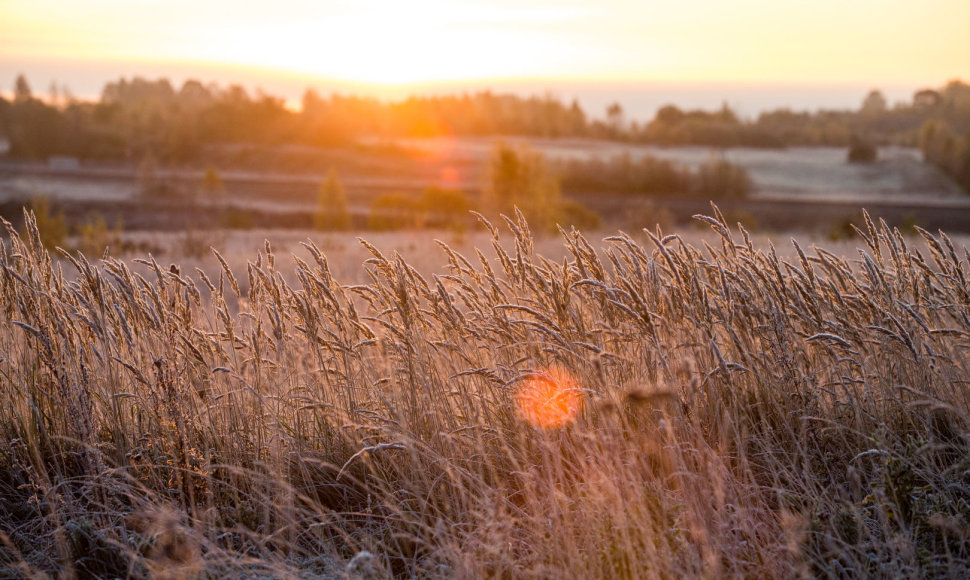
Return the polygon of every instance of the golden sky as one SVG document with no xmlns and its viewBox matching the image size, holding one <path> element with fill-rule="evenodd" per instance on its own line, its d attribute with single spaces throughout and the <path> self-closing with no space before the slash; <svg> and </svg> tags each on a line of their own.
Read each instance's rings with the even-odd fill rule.
<svg viewBox="0 0 970 580">
<path fill-rule="evenodd" d="M 271 2 L 177 0 L 0 0 L 0 60 L 24 63 L 62 59 L 79 67 L 117 62 L 272 70 L 305 77 L 387 86 L 537 79 L 580 81 L 655 81 L 766 83 L 835 83 L 854 82 L 939 85 L 951 78 L 970 78 L 970 0 L 600 0 L 594 1 L 501 0 L 464 2 L 432 0 L 275 0 Z"/>
</svg>

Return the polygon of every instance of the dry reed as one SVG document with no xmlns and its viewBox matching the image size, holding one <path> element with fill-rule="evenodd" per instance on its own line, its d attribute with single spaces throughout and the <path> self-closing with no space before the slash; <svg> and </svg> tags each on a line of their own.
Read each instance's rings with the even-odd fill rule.
<svg viewBox="0 0 970 580">
<path fill-rule="evenodd" d="M 970 573 L 970 484 L 967 435 L 970 328 L 970 264 L 945 235 L 922 232 L 926 246 L 916 249 L 894 229 L 866 218 L 856 260 L 795 245 L 797 260 L 780 260 L 773 247 L 756 248 L 743 228 L 732 231 L 716 208 L 706 217 L 721 243 L 697 248 L 657 230 L 646 248 L 624 233 L 611 237 L 603 250 L 576 232 L 561 232 L 569 257 L 558 263 L 538 255 L 524 218 L 506 219 L 509 241 L 491 223 L 492 255 L 464 256 L 441 243 L 450 273 L 426 278 L 405 260 L 368 244 L 367 284 L 343 285 L 332 277 L 327 256 L 311 243 L 293 260 L 296 283 L 289 284 L 269 243 L 243 273 L 230 271 L 192 274 L 147 258 L 148 276 L 111 257 L 93 263 L 82 255 L 49 256 L 31 217 L 23 237 L 8 225 L 0 262 L 0 575 L 89 577 L 304 576 L 333 577 L 624 577 L 960 576 Z M 553 381 L 567 375 L 581 393 L 582 410 L 564 426 L 541 429 L 525 422 L 515 394 L 531 378 Z"/>
</svg>

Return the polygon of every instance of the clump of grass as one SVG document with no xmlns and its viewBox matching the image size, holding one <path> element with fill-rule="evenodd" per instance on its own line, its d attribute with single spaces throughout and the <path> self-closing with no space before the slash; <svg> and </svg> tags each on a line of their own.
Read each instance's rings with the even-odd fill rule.
<svg viewBox="0 0 970 580">
<path fill-rule="evenodd" d="M 44 196 L 31 199 L 30 204 L 31 210 L 41 233 L 44 246 L 50 249 L 63 245 L 68 235 L 68 227 L 65 214 L 61 210 L 55 213 L 52 209 L 50 199 Z"/>
<path fill-rule="evenodd" d="M 147 257 L 134 266 L 110 257 L 93 264 L 82 255 L 50 255 L 31 215 L 23 237 L 8 225 L 0 257 L 0 576 L 42 573 L 87 576 L 360 575 L 508 577 L 959 576 L 970 569 L 970 485 L 967 446 L 970 265 L 945 235 L 921 231 L 925 245 L 911 248 L 899 232 L 865 217 L 857 259 L 795 245 L 797 260 L 779 260 L 773 247 L 756 248 L 743 228 L 733 232 L 715 207 L 713 217 L 698 217 L 720 234 L 720 243 L 699 248 L 647 231 L 649 246 L 621 233 L 596 246 L 577 231 L 560 232 L 570 258 L 557 263 L 537 254 L 524 217 L 505 218 L 506 237 L 491 222 L 492 248 L 467 257 L 441 243 L 446 272 L 425 277 L 400 256 L 369 245 L 367 284 L 343 285 L 333 277 L 326 254 L 311 243 L 286 266 L 268 243 L 243 272 L 222 270 L 189 272 Z M 571 414 L 542 428 L 528 423 L 517 393 L 539 377 L 548 388 L 564 384 L 579 404 L 544 406 Z"/>
<path fill-rule="evenodd" d="M 77 227 L 77 234 L 76 249 L 89 256 L 99 256 L 113 248 L 117 254 L 123 248 L 122 239 L 122 226 L 120 219 L 113 227 L 109 227 L 104 217 L 97 213 L 88 218 Z"/>
</svg>

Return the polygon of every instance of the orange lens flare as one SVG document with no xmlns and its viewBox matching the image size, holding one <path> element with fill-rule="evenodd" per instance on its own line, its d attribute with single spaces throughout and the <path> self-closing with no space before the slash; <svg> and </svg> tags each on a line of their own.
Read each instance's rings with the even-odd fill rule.
<svg viewBox="0 0 970 580">
<path fill-rule="evenodd" d="M 532 377 L 524 381 L 515 396 L 515 400 L 520 416 L 534 426 L 545 429 L 564 426 L 575 419 L 582 406 L 581 391 L 572 377 L 564 371 L 557 369 L 551 369 L 540 375 Z"/>
<path fill-rule="evenodd" d="M 456 167 L 448 165 L 444 167 L 440 170 L 439 181 L 446 185 L 457 185 L 460 181 L 460 172 Z"/>
</svg>

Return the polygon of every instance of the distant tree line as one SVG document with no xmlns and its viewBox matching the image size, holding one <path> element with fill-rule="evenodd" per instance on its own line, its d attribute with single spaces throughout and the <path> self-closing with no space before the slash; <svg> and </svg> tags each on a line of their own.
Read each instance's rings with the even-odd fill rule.
<svg viewBox="0 0 970 580">
<path fill-rule="evenodd" d="M 926 158 L 966 185 L 967 135 L 970 131 L 970 85 L 954 80 L 938 90 L 926 89 L 917 92 L 911 101 L 889 105 L 880 91 L 869 92 L 857 110 L 801 112 L 784 109 L 761 113 L 755 120 L 742 120 L 726 105 L 715 111 L 683 110 L 673 105 L 663 106 L 648 123 L 629 122 L 620 104 L 609 105 L 603 119 L 593 119 L 574 101 L 567 104 L 550 95 L 526 97 L 488 92 L 442 96 L 417 96 L 395 102 L 335 94 L 326 97 L 308 89 L 298 111 L 289 110 L 282 99 L 258 91 L 253 95 L 237 84 L 224 87 L 189 79 L 176 89 L 167 79 L 122 78 L 106 85 L 97 101 L 78 101 L 63 87 L 54 86 L 46 99 L 38 99 L 22 74 L 15 80 L 13 100 L 0 99 L 0 132 L 9 142 L 10 157 L 40 160 L 54 155 L 139 160 L 149 154 L 165 164 L 198 162 L 201 149 L 208 144 L 236 143 L 265 144 L 346 145 L 363 136 L 401 137 L 515 135 L 545 137 L 592 137 L 664 145 L 694 145 L 720 147 L 848 146 L 861 138 L 874 145 L 898 144 L 922 147 Z"/>
<path fill-rule="evenodd" d="M 861 137 L 877 145 L 917 145 L 921 127 L 927 120 L 934 119 L 960 132 L 970 131 L 970 85 L 959 81 L 952 81 L 940 90 L 925 89 L 915 93 L 911 102 L 900 102 L 890 108 L 880 91 L 872 91 L 866 96 L 858 110 L 823 110 L 815 112 L 801 112 L 785 109 L 763 112 L 752 122 L 741 121 L 726 105 L 717 111 L 683 111 L 672 104 L 661 108 L 653 120 L 641 129 L 632 126 L 632 140 L 668 145 L 746 146 L 765 147 L 804 146 L 848 146 Z"/>
<path fill-rule="evenodd" d="M 326 98 L 307 90 L 300 111 L 289 110 L 282 99 L 258 92 L 254 96 L 236 84 L 224 88 L 189 79 L 178 90 L 167 80 L 123 79 L 106 84 L 98 101 L 37 99 L 24 76 L 17 77 L 13 101 L 0 98 L 0 133 L 10 141 L 10 157 L 39 160 L 56 154 L 90 158 L 140 159 L 149 152 L 163 162 L 187 163 L 196 159 L 202 146 L 217 143 L 299 144 L 328 146 L 352 144 L 360 136 L 421 137 L 447 135 L 491 135 L 502 134 L 550 137 L 607 134 L 603 122 L 591 122 L 575 100 L 569 106 L 552 97 L 523 97 L 486 92 L 438 97 L 415 97 L 387 104 L 376 99 L 335 94 Z"/>
</svg>

